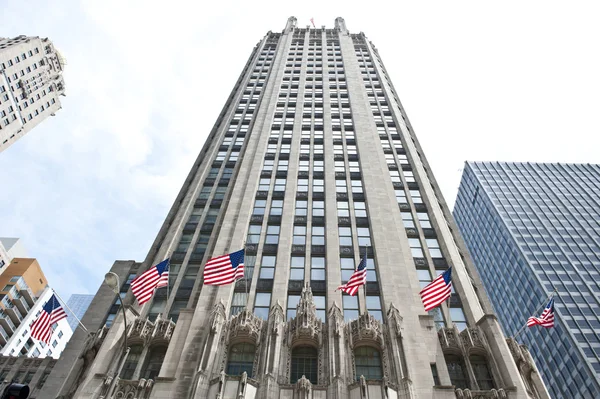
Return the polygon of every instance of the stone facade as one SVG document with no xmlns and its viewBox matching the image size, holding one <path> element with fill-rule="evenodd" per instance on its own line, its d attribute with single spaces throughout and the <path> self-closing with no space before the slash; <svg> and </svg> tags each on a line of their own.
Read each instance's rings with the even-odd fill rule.
<svg viewBox="0 0 600 399">
<path fill-rule="evenodd" d="M 363 34 L 350 34 L 341 18 L 336 19 L 334 29 L 299 28 L 292 16 L 281 33 L 270 32 L 256 46 L 144 262 L 138 268 L 144 270 L 169 256 L 171 262 L 169 291 L 157 290 L 151 302 L 139 307 L 130 293 L 124 298 L 125 312 L 117 312 L 110 328 L 94 325 L 98 333 L 87 338 L 76 333 L 42 398 L 285 398 L 289 399 L 468 398 L 548 398 L 543 386 L 535 390 L 526 384 L 492 312 L 476 272 L 455 236 L 456 228 L 376 50 Z M 246 278 L 228 286 L 203 286 L 203 266 L 208 258 L 246 248 Z M 420 287 L 449 266 L 453 266 L 455 294 L 437 312 L 425 313 L 419 295 Z M 361 257 L 367 257 L 367 283 L 353 298 L 335 289 L 349 277 Z M 107 312 L 115 296 L 102 286 L 85 316 Z M 122 281 L 134 267 L 121 271 Z"/>
</svg>

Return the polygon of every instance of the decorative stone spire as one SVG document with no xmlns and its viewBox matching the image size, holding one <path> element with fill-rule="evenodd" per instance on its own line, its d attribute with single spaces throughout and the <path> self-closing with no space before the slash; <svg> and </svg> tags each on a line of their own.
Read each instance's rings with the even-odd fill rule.
<svg viewBox="0 0 600 399">
<path fill-rule="evenodd" d="M 296 338 L 300 338 L 311 340 L 320 347 L 322 341 L 321 336 L 322 326 L 322 322 L 317 316 L 312 291 L 308 282 L 307 282 L 303 288 L 299 302 L 296 308 L 296 317 L 290 321 L 291 326 L 290 345 Z"/>
<path fill-rule="evenodd" d="M 297 19 L 293 16 L 292 16 L 288 18 L 285 29 L 284 28 L 284 33 L 288 33 L 292 31 L 295 27 L 297 22 Z"/>
</svg>

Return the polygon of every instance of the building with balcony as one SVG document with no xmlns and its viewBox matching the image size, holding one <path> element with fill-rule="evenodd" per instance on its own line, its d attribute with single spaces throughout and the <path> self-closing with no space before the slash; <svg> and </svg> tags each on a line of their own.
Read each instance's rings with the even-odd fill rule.
<svg viewBox="0 0 600 399">
<path fill-rule="evenodd" d="M 120 276 L 124 310 L 113 306 L 116 294 L 103 285 L 82 320 L 94 334 L 90 338 L 78 329 L 49 377 L 40 398 L 265 398 L 301 399 L 466 398 L 549 398 L 526 349 L 505 339 L 430 168 L 377 49 L 363 33 L 351 34 L 340 17 L 331 28 L 298 27 L 293 16 L 281 32 L 268 32 L 255 47 L 143 263 L 117 262 L 112 269 Z M 204 286 L 203 271 L 207 259 L 245 248 L 245 278 L 227 286 Z M 148 303 L 140 307 L 127 287 L 133 272 L 139 274 L 170 256 L 169 289 L 159 289 Z M 429 313 L 425 312 L 418 291 L 452 265 L 454 290 L 450 300 Z M 367 283 L 356 296 L 343 295 L 335 288 L 348 280 L 362 257 L 367 256 Z"/>
<path fill-rule="evenodd" d="M 0 153 L 26 134 L 34 127 L 49 116 L 53 116 L 61 107 L 60 96 L 64 94 L 65 86 L 62 74 L 64 66 L 64 60 L 48 38 L 32 37 L 23 35 L 13 38 L 0 38 Z"/>
<path fill-rule="evenodd" d="M 0 275 L 11 262 L 13 258 L 17 257 L 22 258 L 26 258 L 27 254 L 20 238 L 4 237 L 0 237 Z"/>
<path fill-rule="evenodd" d="M 22 258 L 14 258 L 0 278 L 0 307 L 0 355 L 10 356 L 49 357 L 58 358 L 73 333 L 66 319 L 61 320 L 54 326 L 55 330 L 49 346 L 32 338 L 30 326 L 40 313 L 42 308 L 54 292 L 48 286 L 47 281 L 36 259 Z"/>
</svg>

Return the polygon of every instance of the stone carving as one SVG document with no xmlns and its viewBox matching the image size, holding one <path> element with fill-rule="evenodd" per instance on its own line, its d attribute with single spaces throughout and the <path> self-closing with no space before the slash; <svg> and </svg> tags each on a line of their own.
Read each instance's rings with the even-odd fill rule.
<svg viewBox="0 0 600 399">
<path fill-rule="evenodd" d="M 251 338 L 254 342 L 258 342 L 263 324 L 263 320 L 255 315 L 252 311 L 246 308 L 231 318 L 228 326 L 230 339 L 237 337 L 246 337 Z"/>
<path fill-rule="evenodd" d="M 210 331 L 214 334 L 218 332 L 220 327 L 225 323 L 226 317 L 225 305 L 222 300 L 214 306 L 211 312 L 210 317 Z"/>
<path fill-rule="evenodd" d="M 271 309 L 269 316 L 269 323 L 272 323 L 270 330 L 271 334 L 276 335 L 280 334 L 283 331 L 280 331 L 281 326 L 285 319 L 283 309 L 278 299 L 276 303 Z"/>
<path fill-rule="evenodd" d="M 296 384 L 296 388 L 298 392 L 300 398 L 309 398 L 312 389 L 312 385 L 310 381 L 303 375 L 297 382 Z"/>
<path fill-rule="evenodd" d="M 476 348 L 480 349 L 485 350 L 485 346 L 480 331 L 476 328 L 467 328 L 460 333 L 461 341 L 467 352 L 472 348 Z"/>
<path fill-rule="evenodd" d="M 296 308 L 296 317 L 289 321 L 289 325 L 288 346 L 291 348 L 295 342 L 299 340 L 311 343 L 320 348 L 322 345 L 322 322 L 317 316 L 311 288 L 308 283 L 305 283 L 299 302 Z"/>
<path fill-rule="evenodd" d="M 355 343 L 365 340 L 369 340 L 378 344 L 382 350 L 385 346 L 385 342 L 382 330 L 381 323 L 371 315 L 368 313 L 364 313 L 356 320 L 354 320 L 346 326 L 350 329 L 348 336 L 350 339 L 350 346 L 353 347 Z"/>
<path fill-rule="evenodd" d="M 403 319 L 398 310 L 392 303 L 388 311 L 387 316 L 388 325 L 393 326 L 397 336 L 399 337 L 402 335 L 403 323 Z"/>
<path fill-rule="evenodd" d="M 335 301 L 330 309 L 328 318 L 331 331 L 336 337 L 341 337 L 343 333 L 343 329 L 345 324 L 342 311 L 338 306 Z"/>
<path fill-rule="evenodd" d="M 460 352 L 461 348 L 457 335 L 457 331 L 452 328 L 441 328 L 438 332 L 438 337 L 443 350 L 450 349 L 459 350 Z"/>
<path fill-rule="evenodd" d="M 504 389 L 497 389 L 499 390 L 494 389 L 487 391 L 473 391 L 469 389 L 456 389 L 455 394 L 457 399 L 508 399 L 508 396 Z"/>
<path fill-rule="evenodd" d="M 128 339 L 132 341 L 138 339 L 142 341 L 146 347 L 152 342 L 159 340 L 169 342 L 171 338 L 176 324 L 171 320 L 161 319 L 160 314 L 154 322 L 153 322 L 147 318 L 137 317 L 128 330 Z"/>
<path fill-rule="evenodd" d="M 153 385 L 153 380 L 140 379 L 139 381 L 119 380 L 117 386 L 114 396 L 114 398 L 121 399 L 144 399 L 149 398 Z"/>
</svg>

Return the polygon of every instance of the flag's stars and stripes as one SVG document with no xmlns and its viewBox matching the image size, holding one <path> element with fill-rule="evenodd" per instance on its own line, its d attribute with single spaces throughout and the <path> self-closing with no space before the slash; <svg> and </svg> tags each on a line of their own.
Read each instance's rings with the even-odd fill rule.
<svg viewBox="0 0 600 399">
<path fill-rule="evenodd" d="M 346 284 L 340 286 L 335 290 L 341 290 L 352 296 L 354 296 L 360 287 L 366 283 L 367 275 L 367 264 L 366 257 L 362 258 L 357 268 Z"/>
<path fill-rule="evenodd" d="M 438 306 L 450 297 L 452 285 L 451 278 L 451 272 L 452 268 L 451 267 L 440 275 L 420 291 L 420 295 L 426 311 L 428 311 Z"/>
<path fill-rule="evenodd" d="M 139 304 L 142 305 L 150 300 L 155 290 L 156 289 L 168 286 L 169 270 L 169 259 L 167 259 L 152 267 L 132 281 L 131 286 L 132 291 Z"/>
<path fill-rule="evenodd" d="M 208 260 L 205 266 L 203 276 L 205 285 L 226 285 L 244 277 L 244 249 L 225 255 L 216 257 Z"/>
<path fill-rule="evenodd" d="M 531 327 L 535 325 L 539 325 L 546 328 L 554 327 L 554 318 L 555 320 L 554 311 L 554 298 L 551 298 L 549 302 L 543 311 L 539 318 L 534 316 L 530 317 L 527 322 L 527 327 Z"/>
<path fill-rule="evenodd" d="M 38 340 L 49 344 L 53 331 L 52 326 L 60 320 L 67 317 L 66 313 L 55 295 L 53 294 L 48 301 L 42 308 L 41 312 L 36 320 L 31 324 L 31 336 Z"/>
</svg>

